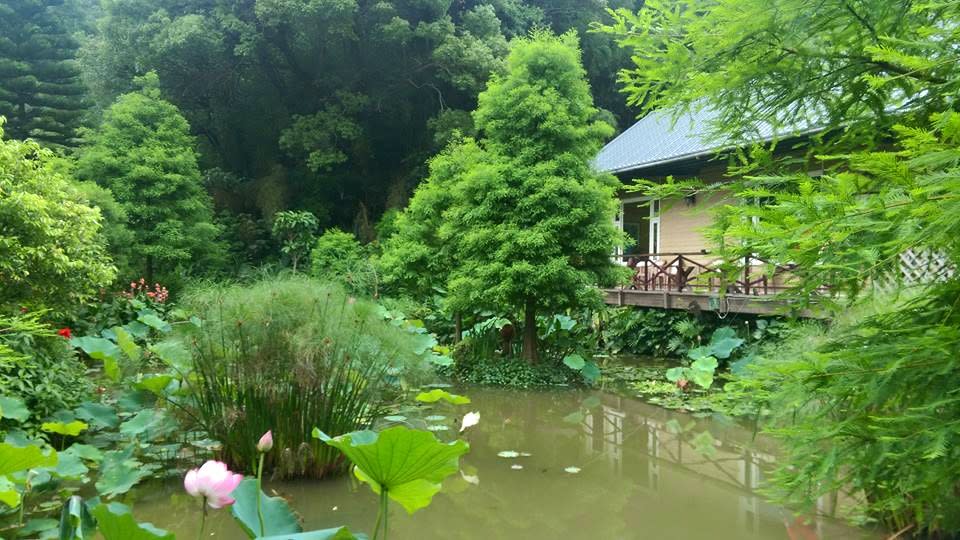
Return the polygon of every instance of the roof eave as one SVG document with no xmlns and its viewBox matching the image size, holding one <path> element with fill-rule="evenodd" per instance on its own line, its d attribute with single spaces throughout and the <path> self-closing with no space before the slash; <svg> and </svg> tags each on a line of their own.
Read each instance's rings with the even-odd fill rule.
<svg viewBox="0 0 960 540">
<path fill-rule="evenodd" d="M 747 143 L 730 145 L 666 158 L 659 160 L 629 165 L 615 169 L 600 171 L 610 174 L 618 174 L 665 165 L 682 161 L 698 159 L 742 147 L 751 144 L 770 142 L 778 138 L 774 136 L 770 136 L 758 140 Z M 785 139 L 801 137 L 813 134 L 824 130 L 826 128 L 820 127 L 815 127 L 796 133 L 784 138 Z"/>
</svg>

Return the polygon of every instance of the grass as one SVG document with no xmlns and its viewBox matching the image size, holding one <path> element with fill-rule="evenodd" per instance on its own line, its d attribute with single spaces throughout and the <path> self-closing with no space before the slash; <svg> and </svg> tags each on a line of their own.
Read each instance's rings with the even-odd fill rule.
<svg viewBox="0 0 960 540">
<path fill-rule="evenodd" d="M 340 287 L 301 277 L 274 277 L 254 283 L 210 287 L 190 292 L 181 305 L 201 318 L 201 328 L 183 336 L 193 347 L 195 376 L 191 383 L 190 407 L 209 435 L 222 443 L 219 457 L 238 470 L 252 471 L 258 456 L 253 445 L 266 430 L 273 430 L 275 445 L 264 466 L 277 477 L 324 477 L 341 471 L 345 465 L 336 450 L 310 437 L 314 426 L 333 436 L 368 427 L 383 411 L 383 407 L 396 394 L 395 374 L 421 361 L 412 354 L 411 334 L 384 320 L 373 303 L 350 298 Z"/>
</svg>

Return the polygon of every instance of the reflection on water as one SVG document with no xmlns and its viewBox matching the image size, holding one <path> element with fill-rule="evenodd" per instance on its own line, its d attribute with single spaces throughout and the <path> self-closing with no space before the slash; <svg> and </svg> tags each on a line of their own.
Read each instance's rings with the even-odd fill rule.
<svg viewBox="0 0 960 540">
<path fill-rule="evenodd" d="M 396 504 L 391 514 L 391 539 L 678 539 L 839 539 L 872 538 L 869 534 L 825 518 L 795 519 L 789 512 L 768 503 L 755 494 L 773 460 L 772 446 L 730 421 L 697 419 L 631 399 L 604 394 L 569 391 L 520 392 L 507 390 L 468 389 L 473 402 L 469 409 L 482 411 L 482 422 L 467 434 L 472 450 L 462 461 L 463 474 L 449 479 L 430 507 L 410 517 Z M 309 529 L 347 524 L 355 531 L 370 531 L 376 515 L 376 496 L 345 477 L 336 481 L 271 484 L 271 488 L 289 498 Z M 194 538 L 199 504 L 182 496 L 177 483 L 141 491 L 134 510 L 139 518 L 176 532 L 180 538 Z M 240 538 L 244 537 L 224 512 L 213 519 L 214 538 Z M 496 456 L 504 450 L 530 453 L 529 457 L 507 459 Z M 569 466 L 581 469 L 578 473 L 565 472 Z M 823 509 L 831 508 L 833 501 L 823 501 Z"/>
</svg>

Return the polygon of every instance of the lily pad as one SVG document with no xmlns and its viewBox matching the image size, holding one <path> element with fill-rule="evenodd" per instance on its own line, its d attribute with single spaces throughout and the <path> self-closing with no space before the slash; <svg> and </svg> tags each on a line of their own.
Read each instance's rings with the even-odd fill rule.
<svg viewBox="0 0 960 540">
<path fill-rule="evenodd" d="M 77 417 L 88 422 L 97 427 L 104 428 L 115 428 L 120 424 L 120 420 L 113 408 L 103 404 L 91 402 L 83 402 L 74 411 Z"/>
<path fill-rule="evenodd" d="M 582 370 L 586 364 L 586 360 L 582 356 L 578 354 L 572 354 L 563 358 L 563 363 L 568 367 L 573 370 L 578 371 Z"/>
<path fill-rule="evenodd" d="M 19 398 L 7 396 L 0 396 L 0 418 L 9 418 L 19 422 L 23 422 L 29 419 L 30 413 L 24 401 Z"/>
<path fill-rule="evenodd" d="M 389 415 L 391 416 L 386 416 L 385 415 L 384 420 L 392 422 L 403 422 L 407 420 L 407 417 L 402 415 Z"/>
<path fill-rule="evenodd" d="M 170 324 L 159 317 L 155 313 L 147 312 L 142 312 L 138 317 L 138 321 L 146 325 L 163 333 L 170 332 L 172 328 Z"/>
<path fill-rule="evenodd" d="M 267 535 L 271 536 L 295 534 L 302 531 L 295 514 L 284 499 L 280 497 L 270 497 L 257 489 L 257 483 L 255 478 L 245 478 L 231 495 L 236 501 L 231 508 L 231 513 L 235 518 L 250 538 L 259 538 Z M 257 510 L 257 497 L 258 493 L 261 499 L 261 507 L 263 514 L 265 530 L 260 534 L 260 525 Z M 288 536 L 279 536 L 284 539 Z"/>
<path fill-rule="evenodd" d="M 100 495 L 109 498 L 126 493 L 142 480 L 150 476 L 151 472 L 142 466 L 140 462 L 131 458 L 132 454 L 132 447 L 123 451 L 111 451 L 106 453 L 100 466 L 100 477 L 96 483 L 96 487 Z"/>
<path fill-rule="evenodd" d="M 20 505 L 21 499 L 21 494 L 12 481 L 6 476 L 0 476 L 0 503 L 7 505 L 10 509 L 16 508 Z"/>
<path fill-rule="evenodd" d="M 163 396 L 167 387 L 173 379 L 172 375 L 164 374 L 149 376 L 143 378 L 138 382 L 134 384 L 135 388 L 146 390 L 159 396 Z"/>
<path fill-rule="evenodd" d="M 129 507 L 116 502 L 96 506 L 91 513 L 96 520 L 101 534 L 105 540 L 174 540 L 174 534 L 156 527 L 149 523 L 137 523 L 130 512 Z"/>
<path fill-rule="evenodd" d="M 56 452 L 52 450 L 45 454 L 40 447 L 34 446 L 17 447 L 7 443 L 0 443 L 0 477 L 14 472 L 25 471 L 34 468 L 40 467 L 55 466 L 58 461 L 58 456 Z"/>
<path fill-rule="evenodd" d="M 465 441 L 457 440 L 448 444 L 438 441 L 431 432 L 412 430 L 404 426 L 395 426 L 379 433 L 357 432 L 330 438 L 315 429 L 314 435 L 344 453 L 355 466 L 354 471 L 356 477 L 369 485 L 376 494 L 386 489 L 387 496 L 399 503 L 411 514 L 428 505 L 439 490 L 443 479 L 459 470 L 459 457 L 469 451 L 469 446 Z"/>
<path fill-rule="evenodd" d="M 41 426 L 41 430 L 46 432 L 58 434 L 66 436 L 76 436 L 78 435 L 89 427 L 87 423 L 77 420 L 69 422 L 44 422 Z"/>
<path fill-rule="evenodd" d="M 148 346 L 149 350 L 163 362 L 182 375 L 189 373 L 192 369 L 192 359 L 190 351 L 181 344 L 174 341 L 165 341 Z"/>
<path fill-rule="evenodd" d="M 261 538 L 260 540 L 366 540 L 368 537 L 362 534 L 353 534 L 345 525 L 344 527 L 334 528 L 305 532 L 294 534 L 273 536 Z"/>
<path fill-rule="evenodd" d="M 62 510 L 59 524 L 60 530 L 60 539 L 83 539 L 92 538 L 96 527 L 96 522 L 91 514 L 87 505 L 80 496 L 74 495 L 64 505 Z"/>
<path fill-rule="evenodd" d="M 468 397 L 454 394 L 438 388 L 436 388 L 428 392 L 418 394 L 415 399 L 420 402 L 429 403 L 434 403 L 441 400 L 444 400 L 455 405 L 469 404 L 471 401 Z"/>
</svg>

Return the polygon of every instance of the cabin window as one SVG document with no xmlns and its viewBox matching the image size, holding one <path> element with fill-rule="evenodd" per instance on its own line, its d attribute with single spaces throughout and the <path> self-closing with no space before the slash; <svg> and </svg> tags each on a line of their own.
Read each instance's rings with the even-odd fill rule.
<svg viewBox="0 0 960 540">
<path fill-rule="evenodd" d="M 632 245 L 624 249 L 624 255 L 642 255 L 658 253 L 659 248 L 661 200 L 639 199 L 625 200 L 621 203 L 620 224 L 622 229 L 632 241 Z"/>
</svg>

